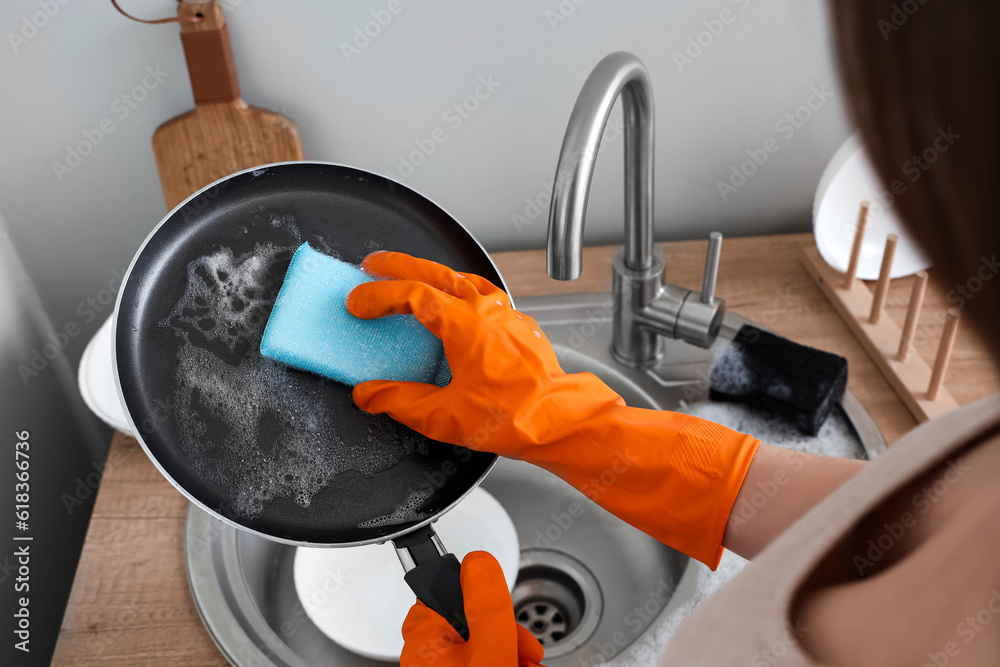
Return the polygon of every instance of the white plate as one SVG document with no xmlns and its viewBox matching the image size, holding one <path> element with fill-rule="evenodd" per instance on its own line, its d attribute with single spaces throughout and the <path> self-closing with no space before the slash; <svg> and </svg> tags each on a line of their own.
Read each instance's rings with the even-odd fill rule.
<svg viewBox="0 0 1000 667">
<path fill-rule="evenodd" d="M 887 190 L 881 184 L 856 133 L 840 147 L 823 173 L 814 199 L 813 214 L 814 232 L 818 249 L 824 260 L 834 269 L 845 272 L 848 264 L 860 202 L 866 200 L 871 202 L 865 234 L 856 275 L 859 279 L 873 280 L 878 278 L 886 236 L 894 233 L 899 237 L 891 273 L 892 278 L 903 277 L 929 267 L 931 262 L 904 228 L 893 206 L 885 206 L 888 199 L 879 194 Z M 907 178 L 900 178 L 908 188 L 911 184 Z"/>
<path fill-rule="evenodd" d="M 114 379 L 114 373 L 112 361 L 112 336 L 113 332 L 112 317 L 109 317 L 98 330 L 85 349 L 81 359 L 78 371 L 78 384 L 82 397 L 89 408 L 103 421 L 118 430 L 131 435 L 131 429 L 126 415 L 119 399 Z"/>
<path fill-rule="evenodd" d="M 392 543 L 345 548 L 297 548 L 294 563 L 294 581 L 299 600 L 312 622 L 333 641 L 360 655 L 377 660 L 398 661 L 403 647 L 402 624 L 416 598 L 403 580 L 403 570 Z M 519 541 L 512 521 L 499 502 L 484 490 L 476 488 L 463 501 L 441 517 L 434 525 L 444 545 L 461 560 L 471 551 L 482 550 L 493 554 L 501 565 L 509 588 L 515 584 L 519 562 Z"/>
</svg>

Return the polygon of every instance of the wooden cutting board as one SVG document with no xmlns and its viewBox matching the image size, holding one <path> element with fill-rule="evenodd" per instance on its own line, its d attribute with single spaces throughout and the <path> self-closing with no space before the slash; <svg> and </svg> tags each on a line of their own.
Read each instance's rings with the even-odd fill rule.
<svg viewBox="0 0 1000 667">
<path fill-rule="evenodd" d="M 226 22 L 219 0 L 183 0 L 178 7 L 178 16 L 199 18 L 198 22 L 181 22 L 181 37 L 194 94 L 195 108 L 162 124 L 153 135 L 153 148 L 167 206 L 171 209 L 202 187 L 234 172 L 267 163 L 304 159 L 297 129 L 293 121 L 284 115 L 248 105 L 241 98 Z"/>
<path fill-rule="evenodd" d="M 171 665 L 200 666 L 227 664 L 200 622 L 189 593 L 184 564 L 183 531 L 188 502 L 162 476 L 132 439 L 117 432 L 111 443 L 103 475 L 52 664 L 61 666 L 126 667 Z M 231 173 L 270 162 L 301 160 L 303 156 L 295 124 L 283 115 L 247 105 L 241 98 L 223 13 L 219 1 L 183 1 L 177 12 L 182 16 L 201 16 L 202 21 L 181 23 L 181 35 L 194 93 L 196 108 L 163 124 L 154 132 L 153 148 L 167 206 L 171 209 L 200 188 Z M 136 489 L 143 485 L 142 493 L 120 503 L 108 489 L 114 479 Z M 140 517 L 145 528 L 137 532 L 117 518 L 106 521 L 123 507 L 129 516 Z M 142 600 L 129 588 L 133 585 L 152 594 L 152 599 Z M 166 579 L 152 583 L 146 576 L 154 572 Z M 111 533 L 102 534 L 105 525 Z"/>
</svg>

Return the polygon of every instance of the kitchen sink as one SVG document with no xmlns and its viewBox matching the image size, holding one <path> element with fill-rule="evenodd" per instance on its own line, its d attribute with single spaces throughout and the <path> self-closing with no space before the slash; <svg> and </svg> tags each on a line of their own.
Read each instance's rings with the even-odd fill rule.
<svg viewBox="0 0 1000 667">
<path fill-rule="evenodd" d="M 512 595 L 517 619 L 537 636 L 546 648 L 546 667 L 591 666 L 612 661 L 694 596 L 699 572 L 707 568 L 615 518 L 557 477 L 528 464 L 501 459 L 481 485 L 505 507 L 518 531 L 521 549 L 520 569 Z M 288 666 L 329 665 L 351 667 L 386 665 L 354 654 L 332 642 L 312 624 L 298 600 L 292 576 L 295 548 L 244 533 L 215 520 L 192 504 L 186 528 L 186 562 L 191 591 L 202 620 L 221 651 L 233 664 L 255 666 Z M 553 345 L 566 372 L 592 371 L 620 394 L 629 405 L 655 409 L 676 409 L 707 398 L 709 364 L 748 320 L 727 312 L 718 338 L 710 350 L 667 339 L 665 355 L 655 366 L 643 369 L 622 367 L 612 359 L 610 348 L 613 301 L 607 293 L 517 299 L 517 309 L 536 318 Z M 848 392 L 837 409 L 856 439 L 856 458 L 873 458 L 886 449 L 884 441 L 860 403 Z"/>
</svg>

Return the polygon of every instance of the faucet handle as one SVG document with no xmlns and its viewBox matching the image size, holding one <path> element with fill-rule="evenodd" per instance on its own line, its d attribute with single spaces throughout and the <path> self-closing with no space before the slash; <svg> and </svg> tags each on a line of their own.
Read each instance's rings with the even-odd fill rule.
<svg viewBox="0 0 1000 667">
<path fill-rule="evenodd" d="M 725 300 L 715 297 L 716 284 L 721 252 L 722 236 L 720 232 L 712 232 L 709 236 L 709 241 L 701 291 L 700 295 L 691 290 L 681 304 L 677 312 L 674 337 L 704 348 L 710 348 L 717 337 L 721 327 L 725 309 Z"/>
<path fill-rule="evenodd" d="M 715 292 L 723 238 L 721 233 L 714 231 L 709 234 L 709 241 L 700 296 L 701 302 L 707 305 L 712 305 L 715 300 Z"/>
</svg>

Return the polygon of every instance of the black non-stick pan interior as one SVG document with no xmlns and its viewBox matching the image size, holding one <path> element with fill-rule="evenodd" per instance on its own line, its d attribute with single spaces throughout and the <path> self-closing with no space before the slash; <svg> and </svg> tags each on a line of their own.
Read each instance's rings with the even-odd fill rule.
<svg viewBox="0 0 1000 667">
<path fill-rule="evenodd" d="M 243 526 L 285 540 L 323 544 L 354 543 L 397 533 L 449 507 L 478 481 L 496 457 L 428 440 L 385 416 L 367 415 L 353 404 L 350 387 L 261 358 L 259 341 L 293 251 L 303 242 L 354 264 L 374 250 L 397 250 L 438 261 L 459 270 L 481 274 L 500 286 L 503 282 L 484 251 L 466 231 L 436 205 L 411 190 L 380 177 L 343 166 L 293 162 L 235 175 L 187 202 L 158 227 L 137 258 L 121 294 L 115 337 L 117 370 L 126 407 L 148 452 L 172 481 L 205 506 Z"/>
</svg>

